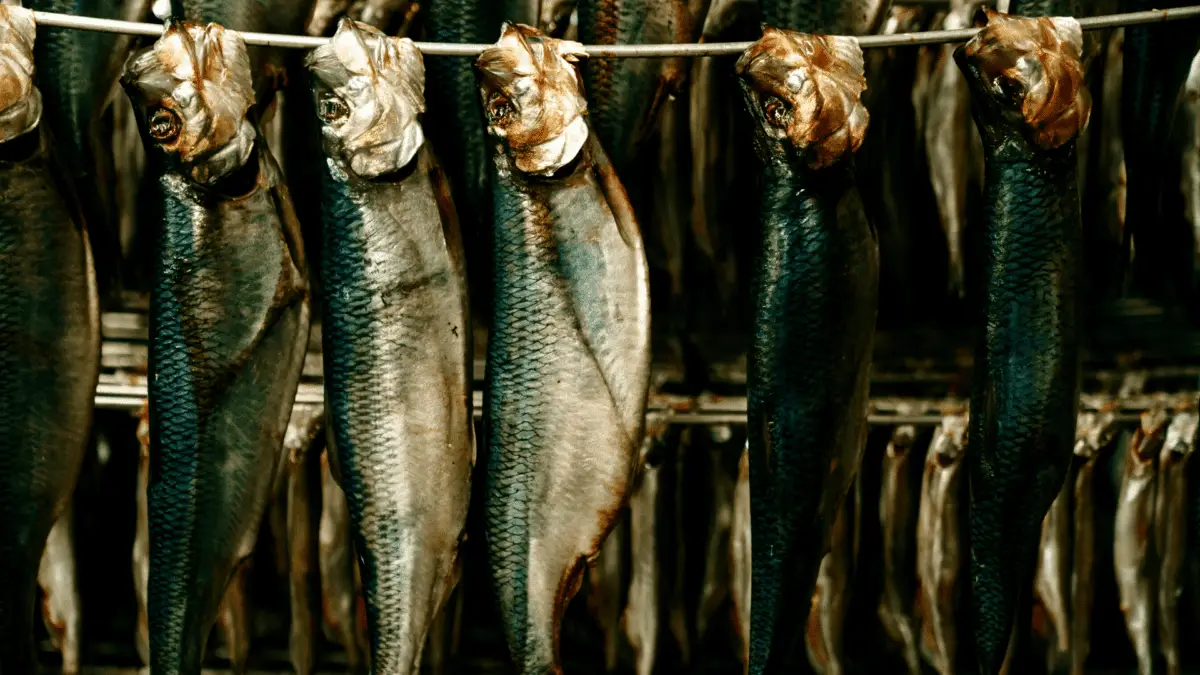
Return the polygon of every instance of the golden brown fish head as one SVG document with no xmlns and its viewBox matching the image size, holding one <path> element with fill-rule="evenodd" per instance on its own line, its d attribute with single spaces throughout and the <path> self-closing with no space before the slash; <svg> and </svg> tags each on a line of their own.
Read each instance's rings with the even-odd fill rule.
<svg viewBox="0 0 1200 675">
<path fill-rule="evenodd" d="M 1165 434 L 1166 426 L 1169 420 L 1165 404 L 1161 401 L 1156 401 L 1140 415 L 1140 426 L 1135 431 L 1130 447 L 1130 453 L 1136 457 L 1139 461 L 1146 462 L 1152 461 L 1157 455 L 1162 446 Z"/>
<path fill-rule="evenodd" d="M 201 25 L 178 21 L 167 24 L 162 36 L 151 46 L 132 54 L 126 63 L 121 81 L 136 111 L 146 143 L 175 161 L 197 184 L 211 185 L 244 166 L 255 148 L 256 131 L 247 114 L 255 100 L 245 43 L 238 33 L 216 24 Z"/>
<path fill-rule="evenodd" d="M 411 39 L 390 37 L 371 26 L 343 18 L 332 40 L 311 52 L 305 63 L 313 76 L 313 86 L 326 154 L 344 168 L 363 178 L 373 178 L 402 169 L 413 161 L 425 140 L 420 120 L 425 108 L 424 90 L 425 76 L 422 56 Z"/>
<path fill-rule="evenodd" d="M 581 44 L 546 37 L 536 29 L 525 25 L 505 23 L 499 41 L 479 56 L 476 65 L 489 134 L 500 142 L 517 170 L 523 173 L 550 176 L 580 156 L 589 134 L 585 117 L 587 109 L 582 82 L 576 63 L 586 55 Z"/>
<path fill-rule="evenodd" d="M 1076 442 L 1074 450 L 1075 455 L 1085 458 L 1091 458 L 1111 443 L 1115 436 L 1116 431 L 1115 422 L 1115 406 L 1107 405 L 1099 410 L 1080 412 L 1077 417 Z"/>
<path fill-rule="evenodd" d="M 863 55 L 857 40 L 851 37 L 811 35 L 788 30 L 766 27 L 761 38 L 740 57 L 736 67 L 748 108 L 756 120 L 757 133 L 769 141 L 789 147 L 811 168 L 818 169 L 831 165 L 856 151 L 864 139 L 870 117 L 861 97 L 866 88 Z"/>
<path fill-rule="evenodd" d="M 20 7 L 0 5 L 0 142 L 5 142 L 33 130 L 40 121 L 42 113 L 42 101 L 40 92 L 35 85 L 34 43 L 36 35 L 36 27 L 32 11 Z"/>
<path fill-rule="evenodd" d="M 969 42 L 955 50 L 955 58 L 974 92 L 976 122 L 984 135 L 1001 136 L 1000 126 L 1018 129 L 1027 140 L 1042 149 L 1054 149 L 1077 137 L 1087 125 L 1091 109 L 1091 99 L 1084 80 L 1084 71 L 1081 61 L 1083 43 L 1081 26 L 1074 18 L 1027 18 L 1010 16 L 986 8 L 980 15 L 987 24 Z"/>
</svg>

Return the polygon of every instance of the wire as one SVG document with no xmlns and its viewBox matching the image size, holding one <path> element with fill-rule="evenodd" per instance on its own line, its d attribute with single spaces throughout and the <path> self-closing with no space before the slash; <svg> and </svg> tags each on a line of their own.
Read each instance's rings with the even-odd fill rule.
<svg viewBox="0 0 1200 675">
<path fill-rule="evenodd" d="M 588 55 L 594 57 L 638 57 L 643 58 L 715 56 L 741 54 L 752 42 L 722 43 L 618 45 L 586 45 Z M 163 25 L 34 11 L 35 21 L 44 26 L 157 37 L 162 34 Z M 1185 7 L 1082 18 L 1078 21 L 1085 31 L 1196 18 L 1200 16 L 1200 6 Z M 856 37 L 863 49 L 959 42 L 969 40 L 980 29 L 969 28 L 958 30 L 940 30 L 887 35 L 873 35 Z M 327 38 L 307 36 L 241 32 L 247 45 L 285 48 L 312 49 L 327 42 Z M 417 47 L 427 56 L 475 56 L 492 45 L 416 42 Z"/>
</svg>

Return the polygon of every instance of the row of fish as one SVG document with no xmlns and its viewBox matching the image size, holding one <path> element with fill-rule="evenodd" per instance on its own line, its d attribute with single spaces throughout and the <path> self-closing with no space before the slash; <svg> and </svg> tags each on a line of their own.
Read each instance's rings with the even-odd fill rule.
<svg viewBox="0 0 1200 675">
<path fill-rule="evenodd" d="M 251 55 L 235 30 L 180 20 L 198 12 L 245 30 L 251 18 L 173 2 L 163 36 L 127 59 L 121 79 L 146 149 L 153 224 L 146 520 L 146 654 L 153 673 L 198 673 L 211 627 L 244 625 L 240 586 L 259 527 L 286 473 L 292 495 L 316 493 L 314 475 L 286 471 L 285 439 L 309 334 L 311 297 L 321 314 L 330 473 L 343 488 L 365 604 L 367 657 L 374 672 L 416 672 L 429 633 L 457 581 L 473 479 L 484 484 L 485 548 L 511 657 L 522 672 L 560 672 L 559 635 L 563 615 L 634 489 L 655 486 L 642 454 L 650 363 L 650 273 L 639 227 L 632 151 L 683 75 L 676 61 L 589 61 L 580 45 L 511 22 L 474 63 L 446 60 L 426 106 L 424 61 L 412 42 L 348 19 L 304 61 L 313 89 L 284 102 L 314 113 L 282 123 L 320 127 L 319 198 L 303 189 L 302 170 L 285 177 L 266 141 L 272 52 Z M 868 132 L 864 57 L 854 38 L 811 34 L 873 30 L 879 7 L 762 2 L 770 26 L 736 64 L 760 166 L 761 252 L 752 291 L 755 302 L 749 365 L 748 496 L 753 533 L 746 655 L 749 673 L 791 672 L 803 634 L 812 661 L 832 665 L 839 609 L 831 608 L 857 540 L 848 501 L 865 444 L 867 395 L 879 293 L 878 237 L 858 192 L 853 157 Z M 1021 18 L 988 11 L 980 35 L 953 51 L 980 132 L 989 255 L 969 431 L 969 538 L 976 653 L 984 675 L 998 673 L 1027 630 L 1043 519 L 1067 479 L 1078 398 L 1078 311 L 1081 235 L 1074 141 L 1089 121 L 1081 26 L 1074 19 Z M 29 339 L 5 349 L 14 397 L 49 392 L 68 438 L 45 438 L 46 401 L 14 400 L 10 430 L 36 434 L 15 444 L 1 502 L 2 513 L 15 583 L 0 605 L 9 634 L 29 634 L 38 558 L 78 471 L 96 374 L 97 326 L 97 296 L 85 229 L 69 183 L 54 174 L 34 80 L 35 30 L 31 12 L 6 6 L 1 17 L 13 123 L 4 141 L 6 179 L 35 182 L 16 193 L 11 213 L 30 235 L 12 245 L 12 335 Z M 634 9 L 672 8 L 671 15 L 607 13 L 580 2 L 579 35 L 589 42 L 691 40 L 708 3 L 631 3 Z M 470 394 L 472 335 L 459 211 L 491 260 L 486 383 L 478 479 Z M 487 17 L 483 3 L 435 0 L 428 19 L 461 38 Z M 33 669 L 30 643 L 0 650 L 2 671 Z M 294 597 L 312 596 L 312 564 L 294 572 Z M 436 138 L 469 140 L 479 124 L 481 146 L 445 151 Z M 637 574 L 635 600 L 655 593 L 655 580 Z M 290 536 L 296 566 L 314 542 Z M 289 514 L 300 533 L 317 515 L 301 509 Z M 315 621 L 296 616 L 297 651 Z M 289 168 L 307 159 L 301 148 L 282 153 Z M 634 519 L 631 546 L 652 536 Z M 954 636 L 937 637 L 943 668 Z M 955 478 L 930 488 L 948 499 Z M 310 275 L 306 240 L 321 262 Z M 958 552 L 932 554 L 934 568 Z"/>
</svg>

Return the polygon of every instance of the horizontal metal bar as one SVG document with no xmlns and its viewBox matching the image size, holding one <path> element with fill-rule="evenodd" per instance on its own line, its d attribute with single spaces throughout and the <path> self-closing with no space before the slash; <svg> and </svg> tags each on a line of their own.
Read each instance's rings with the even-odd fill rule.
<svg viewBox="0 0 1200 675">
<path fill-rule="evenodd" d="M 715 56 L 740 54 L 750 46 L 750 42 L 724 43 L 613 45 L 590 45 L 585 48 L 589 56 L 646 58 Z M 96 18 L 46 12 L 34 12 L 36 22 L 43 26 L 147 36 L 160 36 L 164 27 L 159 24 Z M 1084 30 L 1095 30 L 1200 17 L 1200 6 L 1185 7 L 1080 18 L 1079 22 Z M 857 40 L 864 49 L 959 42 L 969 40 L 979 29 L 969 28 L 960 30 L 939 30 L 887 35 L 859 36 Z M 243 32 L 242 37 L 248 45 L 285 48 L 312 49 L 326 42 L 327 38 L 297 35 Z M 417 46 L 424 54 L 434 56 L 475 56 L 492 45 L 416 42 Z"/>
</svg>

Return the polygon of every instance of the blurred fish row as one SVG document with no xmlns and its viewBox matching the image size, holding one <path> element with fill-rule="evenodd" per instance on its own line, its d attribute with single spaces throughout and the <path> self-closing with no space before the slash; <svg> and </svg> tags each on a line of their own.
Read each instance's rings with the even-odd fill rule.
<svg viewBox="0 0 1200 675">
<path fill-rule="evenodd" d="M 912 674 L 926 663 L 947 675 L 972 662 L 983 675 L 1027 671 L 1030 626 L 1047 641 L 1047 670 L 1084 669 L 1097 523 L 1090 500 L 1096 458 L 1110 445 L 1114 416 L 1102 408 L 1078 416 L 1085 326 L 1117 292 L 1186 308 L 1200 273 L 1200 180 L 1199 33 L 1193 24 L 1162 24 L 1086 39 L 1069 0 L 1017 0 L 1000 11 L 955 1 L 941 13 L 869 0 L 294 1 L 174 0 L 167 2 L 37 0 L 0 6 L 0 398 L 0 674 L 35 672 L 36 591 L 66 672 L 80 668 L 81 625 L 71 501 L 85 458 L 101 361 L 100 312 L 130 290 L 148 293 L 148 401 L 142 416 L 133 563 L 139 657 L 153 674 L 199 674 L 215 626 L 235 671 L 247 672 L 253 627 L 251 563 L 267 529 L 288 594 L 290 660 L 297 673 L 315 672 L 319 632 L 343 647 L 349 669 L 387 674 L 446 669 L 460 639 L 467 573 L 485 578 L 511 663 L 522 673 L 562 673 L 564 618 L 581 587 L 602 636 L 605 667 L 616 668 L 627 641 L 637 673 L 654 672 L 664 622 L 687 663 L 727 599 L 746 673 L 845 672 L 850 586 L 859 577 L 866 492 L 878 490 L 884 573 L 878 619 Z M 1190 525 L 1186 465 L 1196 433 L 1195 400 L 1148 411 L 1129 446 L 1115 512 L 1113 555 L 1121 606 L 1142 673 L 1151 673 L 1157 645 L 1172 674 L 1180 670 L 1179 608 Z M 918 431 L 898 426 L 880 462 L 867 453 L 871 373 L 880 328 L 951 315 L 957 306 L 977 334 L 969 410 L 948 415 L 929 443 L 917 497 Z M 714 386 L 713 365 L 729 340 L 744 358 L 748 422 L 736 474 L 716 450 L 706 484 L 713 506 L 697 602 L 680 545 L 666 565 L 660 541 L 686 521 L 679 427 L 645 413 L 656 352 L 681 367 L 678 386 L 695 395 Z M 757 39 L 738 59 L 588 59 L 583 44 L 675 43 L 746 38 Z M 156 41 L 36 26 L 33 10 L 165 21 Z M 854 34 L 981 26 L 968 44 L 864 53 Z M 308 53 L 246 46 L 244 31 L 325 34 L 330 41 Z M 318 325 L 324 407 L 295 402 Z M 486 46 L 477 59 L 429 58 L 402 34 Z M 481 433 L 472 422 L 476 323 L 487 328 Z"/>
</svg>

